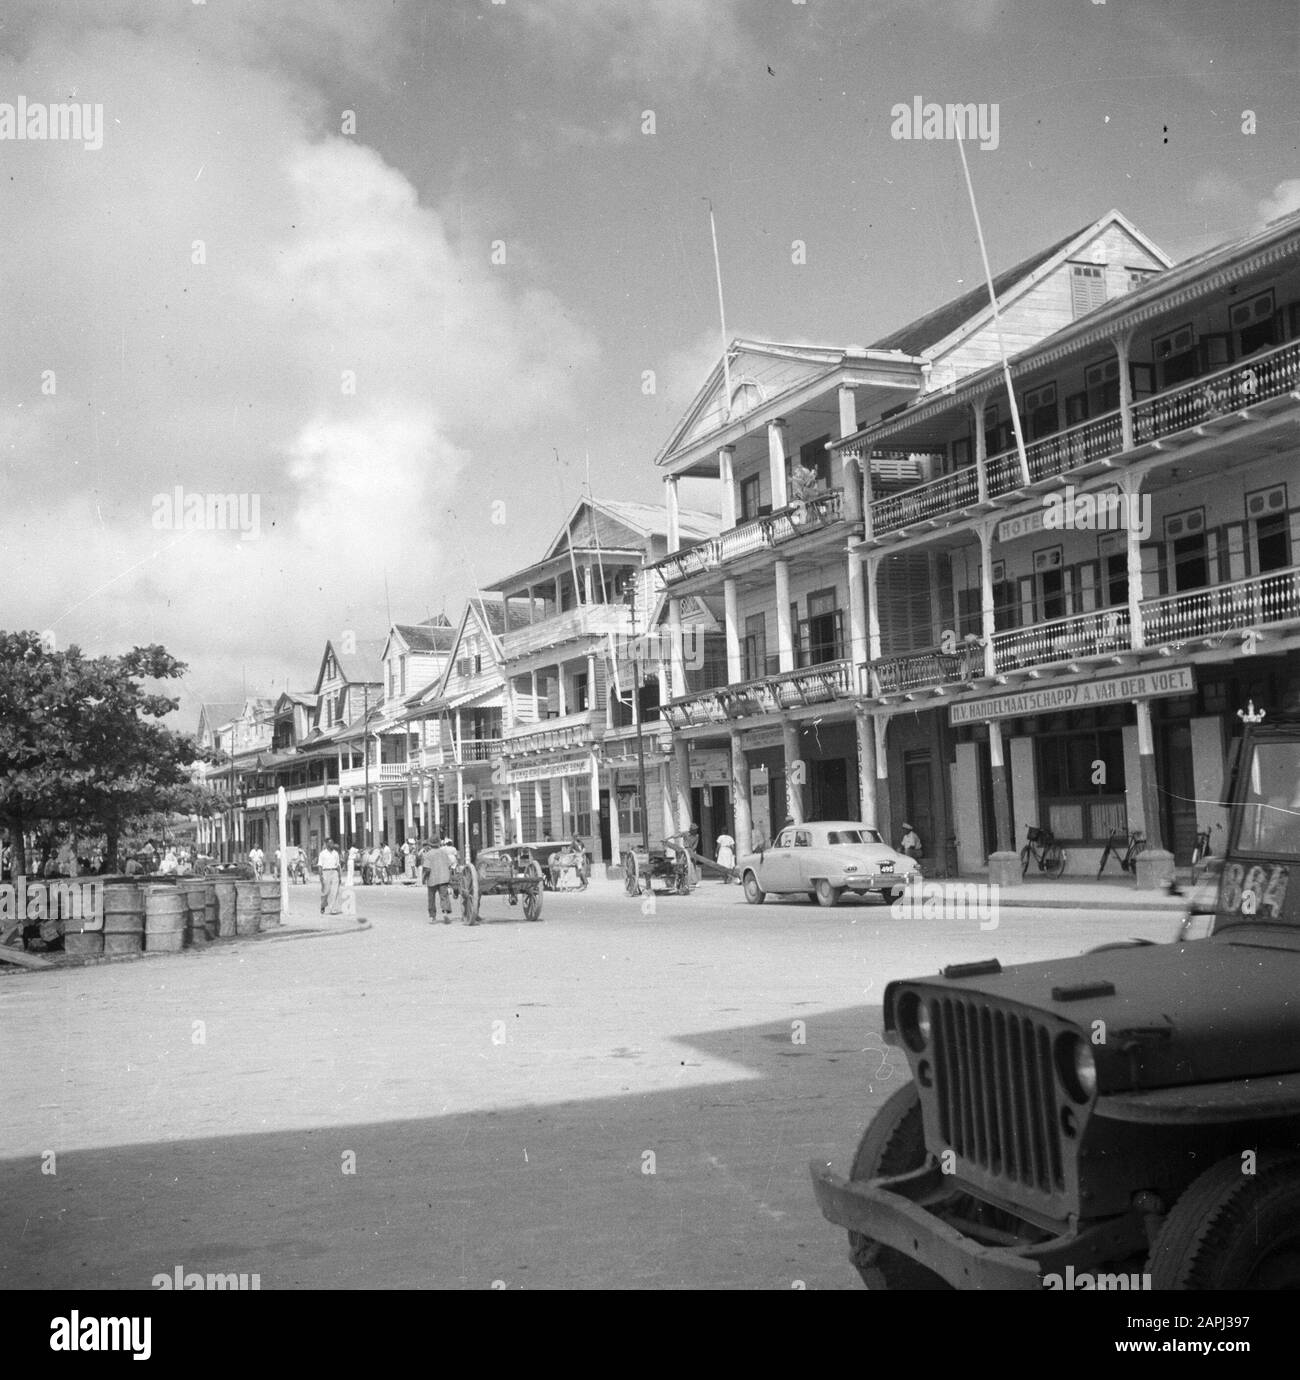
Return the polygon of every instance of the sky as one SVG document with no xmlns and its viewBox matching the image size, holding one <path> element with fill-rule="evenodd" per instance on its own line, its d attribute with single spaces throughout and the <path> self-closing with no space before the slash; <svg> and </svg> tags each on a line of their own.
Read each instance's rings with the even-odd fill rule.
<svg viewBox="0 0 1300 1380">
<path fill-rule="evenodd" d="M 96 655 L 158 641 L 188 664 L 175 726 L 193 729 L 201 703 L 312 687 L 327 637 L 381 638 L 390 622 L 458 615 L 468 594 L 541 556 L 588 481 L 597 497 L 663 501 L 654 459 L 721 354 L 709 212 L 714 207 L 730 337 L 861 346 L 981 282 L 979 251 L 955 144 L 891 138 L 892 107 L 915 100 L 997 105 L 997 147 L 967 149 L 994 272 L 1118 208 L 1176 260 L 1300 207 L 1300 7 L 1287 0 L 655 0 L 2 0 L 0 17 L 0 629 L 30 628 Z M 4 108 L 21 102 L 101 109 L 98 138 L 5 138 Z M 225 525 L 184 526 L 185 507 L 214 493 L 240 496 Z M 692 484 L 683 502 L 705 507 L 715 495 Z"/>
</svg>

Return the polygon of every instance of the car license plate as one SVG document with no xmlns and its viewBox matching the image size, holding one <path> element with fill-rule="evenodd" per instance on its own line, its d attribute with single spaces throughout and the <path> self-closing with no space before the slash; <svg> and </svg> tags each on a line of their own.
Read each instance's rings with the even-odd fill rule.
<svg viewBox="0 0 1300 1380">
<path fill-rule="evenodd" d="M 892 873 L 894 870 L 894 864 L 891 862 L 882 862 L 879 869 L 881 873 Z"/>
</svg>

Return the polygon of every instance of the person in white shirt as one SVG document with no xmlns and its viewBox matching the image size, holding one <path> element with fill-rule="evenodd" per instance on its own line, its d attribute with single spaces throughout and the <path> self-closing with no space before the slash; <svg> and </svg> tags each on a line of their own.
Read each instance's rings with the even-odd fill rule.
<svg viewBox="0 0 1300 1380">
<path fill-rule="evenodd" d="M 169 847 L 159 865 L 158 871 L 160 875 L 176 875 L 178 871 L 178 861 L 174 850 Z"/>
<path fill-rule="evenodd" d="M 339 853 L 332 840 L 327 840 L 321 850 L 318 859 L 318 866 L 321 884 L 321 913 L 325 914 L 328 903 L 329 915 L 339 915 L 340 861 Z"/>
<path fill-rule="evenodd" d="M 728 869 L 728 874 L 724 879 L 724 883 L 730 883 L 734 878 L 734 871 L 736 862 L 735 843 L 734 837 L 724 832 L 718 835 L 716 841 L 716 860 L 719 865 Z"/>
<path fill-rule="evenodd" d="M 258 879 L 262 877 L 264 866 L 264 854 L 261 848 L 256 846 L 249 851 L 248 857 L 254 873 L 254 877 Z"/>
</svg>

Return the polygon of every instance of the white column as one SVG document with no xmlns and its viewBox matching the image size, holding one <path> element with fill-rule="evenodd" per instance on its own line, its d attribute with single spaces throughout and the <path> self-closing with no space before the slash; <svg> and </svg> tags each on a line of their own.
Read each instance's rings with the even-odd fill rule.
<svg viewBox="0 0 1300 1380">
<path fill-rule="evenodd" d="M 867 642 L 868 659 L 873 662 L 881 658 L 881 639 L 878 604 L 878 570 L 881 556 L 869 556 L 863 561 L 865 578 L 866 598 Z"/>
<path fill-rule="evenodd" d="M 674 736 L 673 747 L 675 773 L 677 780 L 676 800 L 677 828 L 684 831 L 692 824 L 690 771 L 690 757 L 688 741 L 680 736 Z"/>
<path fill-rule="evenodd" d="M 617 788 L 617 770 L 611 767 L 609 788 L 610 798 L 610 830 L 611 864 L 621 864 L 622 843 L 618 810 L 619 806 Z"/>
<path fill-rule="evenodd" d="M 789 501 L 785 465 L 787 454 L 788 430 L 787 422 L 781 417 L 768 422 L 769 459 L 771 488 L 772 492 L 772 509 L 776 511 L 787 506 Z"/>
<path fill-rule="evenodd" d="M 557 685 L 558 711 L 561 718 L 568 713 L 565 672 L 563 664 L 557 663 L 555 668 Z"/>
<path fill-rule="evenodd" d="M 991 521 L 979 524 L 978 531 L 980 543 L 981 573 L 981 624 L 984 643 L 984 671 L 986 676 L 994 676 L 996 667 L 994 641 L 995 621 L 991 550 L 993 527 Z"/>
<path fill-rule="evenodd" d="M 591 806 L 591 835 L 592 863 L 593 869 L 607 861 L 603 856 L 600 828 L 600 802 L 601 786 L 599 761 L 594 751 L 589 756 L 589 786 Z"/>
<path fill-rule="evenodd" d="M 723 582 L 724 598 L 724 615 L 728 682 L 734 685 L 744 680 L 744 671 L 737 585 L 735 577 L 726 577 Z"/>
<path fill-rule="evenodd" d="M 738 508 L 734 476 L 734 460 L 735 446 L 724 445 L 718 451 L 719 465 L 720 502 L 721 526 L 723 531 L 728 530 L 736 525 Z"/>
<path fill-rule="evenodd" d="M 855 450 L 845 448 L 839 452 L 845 519 L 854 523 L 862 519 L 862 494 L 860 473 Z M 842 384 L 838 390 L 839 402 L 839 434 L 841 438 L 853 435 L 858 429 L 856 406 L 856 391 L 854 387 Z"/>
<path fill-rule="evenodd" d="M 868 638 L 866 596 L 862 558 L 853 551 L 848 551 L 847 562 L 850 636 L 849 640 L 848 657 L 855 669 L 851 672 L 850 684 L 856 684 L 856 667 L 868 659 Z"/>
<path fill-rule="evenodd" d="M 858 713 L 855 717 L 855 729 L 858 754 L 858 765 L 861 821 L 869 827 L 877 828 L 877 785 L 875 732 L 869 715 Z"/>
<path fill-rule="evenodd" d="M 681 545 L 680 536 L 678 482 L 677 476 L 667 476 L 665 481 L 667 516 L 667 552 L 672 553 L 678 551 Z"/>
<path fill-rule="evenodd" d="M 1129 367 L 1130 351 L 1133 334 L 1131 330 L 1114 342 L 1119 366 L 1119 390 L 1122 449 L 1127 452 L 1133 448 L 1134 442 L 1132 409 L 1133 405 L 1132 386 Z"/>
<path fill-rule="evenodd" d="M 795 660 L 790 604 L 789 562 L 778 558 L 774 563 L 779 670 L 784 671 L 794 670 Z"/>
<path fill-rule="evenodd" d="M 522 802 L 521 792 L 517 783 L 510 786 L 511 798 L 512 818 L 514 823 L 515 843 L 524 843 L 522 820 Z"/>
<path fill-rule="evenodd" d="M 674 698 L 686 695 L 688 691 L 686 676 L 681 621 L 681 599 L 674 598 L 669 600 L 669 627 L 672 689 L 669 697 Z"/>
<path fill-rule="evenodd" d="M 1136 649 L 1146 647 L 1145 632 L 1142 622 L 1141 603 L 1144 596 L 1139 524 L 1126 523 L 1126 561 L 1128 580 L 1128 612 L 1130 631 L 1130 646 Z M 1132 495 L 1140 494 L 1142 477 L 1129 471 L 1124 473 L 1119 480 L 1123 498 L 1127 504 Z"/>
<path fill-rule="evenodd" d="M 973 421 L 974 447 L 978 502 L 983 503 L 988 500 L 987 450 L 983 419 L 986 395 L 980 394 L 970 406 Z"/>
<path fill-rule="evenodd" d="M 800 754 L 798 726 L 787 720 L 782 723 L 783 746 L 785 763 L 787 800 L 786 807 L 791 821 L 796 824 L 804 823 L 804 795 L 803 782 L 800 778 L 807 768 Z"/>
</svg>

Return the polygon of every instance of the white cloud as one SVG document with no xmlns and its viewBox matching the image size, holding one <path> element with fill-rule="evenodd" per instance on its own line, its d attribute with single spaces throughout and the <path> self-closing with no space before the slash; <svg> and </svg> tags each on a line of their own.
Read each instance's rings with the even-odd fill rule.
<svg viewBox="0 0 1300 1380">
<path fill-rule="evenodd" d="M 1259 202 L 1257 210 L 1260 223 L 1265 224 L 1284 216 L 1300 211 L 1300 178 L 1291 178 L 1278 183 L 1271 194 Z"/>
<path fill-rule="evenodd" d="M 196 48 L 164 17 L 155 33 L 138 6 L 114 7 L 135 26 L 82 32 L 33 31 L 0 83 L 35 100 L 70 91 L 104 105 L 105 145 L 96 153 L 69 145 L 5 144 L 9 213 L 5 270 L 8 322 L 0 341 L 0 494 L 7 573 L 0 585 L 0 626 L 49 628 L 96 651 L 157 639 L 194 666 L 194 689 L 214 697 L 228 692 L 246 661 L 299 681 L 313 673 L 323 638 L 345 616 L 374 635 L 383 631 L 383 575 L 387 571 L 397 617 L 440 606 L 445 509 L 479 453 L 538 420 L 576 415 L 572 382 L 595 363 L 593 340 L 551 294 L 530 286 L 520 266 L 492 268 L 485 238 L 452 236 L 404 175 L 363 144 L 322 130 L 311 89 L 245 53 L 246 37 Z M 160 533 L 151 523 L 153 495 L 180 485 L 187 491 L 258 495 L 262 535 L 254 542 L 223 532 Z M 345 34 L 357 11 L 330 4 L 321 13 Z M 41 390 L 48 369 L 58 391 Z"/>
</svg>

